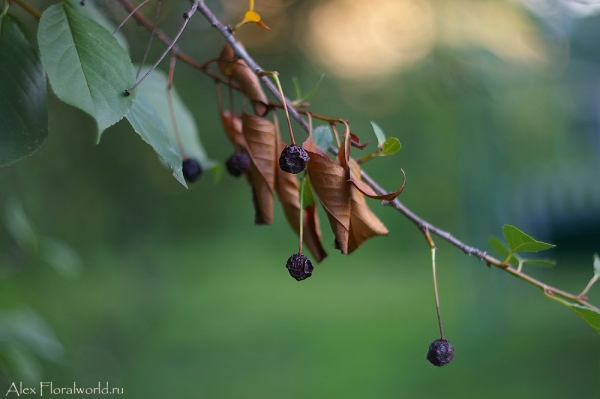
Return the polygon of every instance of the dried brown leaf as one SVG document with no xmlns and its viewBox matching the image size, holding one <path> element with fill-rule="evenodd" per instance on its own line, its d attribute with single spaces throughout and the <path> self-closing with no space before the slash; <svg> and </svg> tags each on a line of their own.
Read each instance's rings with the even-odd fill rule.
<svg viewBox="0 0 600 399">
<path fill-rule="evenodd" d="M 348 245 L 350 224 L 351 204 L 351 186 L 347 179 L 347 171 L 341 166 L 332 160 L 314 143 L 313 139 L 310 136 L 303 144 L 304 149 L 308 152 L 310 159 L 307 165 L 308 174 L 311 180 L 312 187 L 324 208 L 328 217 L 330 224 L 340 249 L 343 254 L 348 253 Z"/>
<path fill-rule="evenodd" d="M 262 214 L 262 221 L 266 224 L 272 224 L 273 220 L 274 192 L 275 186 L 277 157 L 276 152 L 276 145 L 275 126 L 269 121 L 253 115 L 247 114 L 243 114 L 243 121 L 242 132 L 245 142 L 247 151 L 251 159 L 251 166 L 248 175 L 249 179 L 254 191 L 255 197 L 255 203 L 258 209 L 257 213 Z"/>
<path fill-rule="evenodd" d="M 248 66 L 243 60 L 236 59 L 233 50 L 228 43 L 223 49 L 219 57 L 218 67 L 221 73 L 229 77 L 238 84 L 246 96 L 251 100 L 255 114 L 258 116 L 264 116 L 268 110 L 268 100 L 263 90 L 258 77 Z M 235 66 L 233 64 L 235 60 Z"/>
<path fill-rule="evenodd" d="M 377 235 L 386 235 L 390 232 L 374 213 L 370 210 L 362 193 L 356 187 L 352 187 L 351 192 L 351 215 L 349 236 L 348 253 L 352 252 L 357 248 L 365 241 L 370 238 Z M 351 179 L 360 181 L 360 166 L 351 158 L 349 164 L 351 171 Z"/>
<path fill-rule="evenodd" d="M 253 202 L 255 209 L 255 224 L 272 224 L 274 217 L 274 195 L 268 184 L 254 163 L 252 161 L 247 175 L 253 190 Z"/>
<path fill-rule="evenodd" d="M 403 182 L 400 188 L 394 192 L 381 195 L 377 194 L 373 189 L 360 179 L 360 168 L 358 175 L 351 174 L 350 180 L 359 191 L 363 194 L 373 199 L 391 201 L 395 199 L 403 190 L 405 186 L 406 180 L 406 175 L 402 168 L 401 171 L 404 177 Z"/>
<path fill-rule="evenodd" d="M 349 166 L 348 164 L 350 157 L 351 143 L 349 127 L 347 124 L 344 134 L 344 138 L 338 151 L 337 157 L 341 165 L 347 172 L 347 180 L 350 176 Z"/>
<path fill-rule="evenodd" d="M 225 110 L 221 113 L 221 118 L 225 131 L 232 142 L 235 146 L 245 151 L 246 151 L 246 143 L 244 137 L 242 133 L 242 118 L 238 115 L 233 114 L 231 111 Z"/>
<path fill-rule="evenodd" d="M 359 137 L 353 133 L 350 133 L 351 142 L 350 140 L 350 142 L 352 146 L 361 150 L 362 150 L 371 142 L 369 141 L 365 143 L 361 143 Z"/>
<path fill-rule="evenodd" d="M 352 200 L 351 205 L 351 215 L 349 235 L 348 253 L 352 253 L 357 248 L 365 241 L 370 238 L 377 235 L 388 235 L 389 231 L 374 213 L 369 208 L 363 195 L 354 187 L 351 188 L 351 196 Z"/>
<path fill-rule="evenodd" d="M 243 122 L 242 131 L 248 152 L 252 161 L 270 188 L 271 192 L 274 192 L 275 186 L 275 175 L 277 164 L 276 142 L 275 127 L 273 123 L 263 118 L 245 113 L 243 116 Z"/>
</svg>

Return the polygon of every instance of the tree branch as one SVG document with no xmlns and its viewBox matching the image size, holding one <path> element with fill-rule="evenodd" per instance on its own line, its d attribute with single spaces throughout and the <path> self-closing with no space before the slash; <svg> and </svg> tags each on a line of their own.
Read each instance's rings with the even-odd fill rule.
<svg viewBox="0 0 600 399">
<path fill-rule="evenodd" d="M 541 289 L 545 294 L 550 296 L 557 295 L 597 311 L 600 309 L 586 301 L 584 297 L 570 293 L 548 285 L 514 268 L 500 260 L 489 255 L 484 251 L 464 243 L 450 233 L 439 228 L 418 216 L 397 199 L 391 201 L 382 201 L 383 205 L 391 206 L 413 223 L 421 232 L 426 231 L 443 239 L 461 250 L 466 254 L 475 256 L 481 261 L 485 261 L 488 266 L 493 265 Z M 231 27 L 223 25 L 206 5 L 204 0 L 196 0 L 197 10 L 224 38 L 231 46 L 236 56 L 245 61 L 248 66 L 260 77 L 264 85 L 280 103 L 286 102 L 289 113 L 305 131 L 309 133 L 309 124 L 305 121 L 289 99 L 281 97 L 278 89 L 264 74 L 265 70 L 257 64 L 244 48 L 235 38 Z M 224 84 L 231 85 L 227 81 L 207 69 L 207 64 L 201 64 L 179 50 L 178 46 L 173 46 L 172 49 L 179 59 L 198 69 Z M 151 23 L 138 13 L 134 12 L 133 17 L 151 32 L 155 32 L 158 38 L 169 47 L 173 42 L 159 29 L 155 29 Z M 362 169 L 361 174 L 364 181 L 376 192 L 380 195 L 389 193 Z M 135 8 L 126 0 L 118 0 L 131 12 Z M 342 119 L 322 117 L 334 121 L 342 121 Z M 337 153 L 336 148 L 329 148 L 332 152 Z M 301 113 L 308 113 L 306 110 Z"/>
</svg>

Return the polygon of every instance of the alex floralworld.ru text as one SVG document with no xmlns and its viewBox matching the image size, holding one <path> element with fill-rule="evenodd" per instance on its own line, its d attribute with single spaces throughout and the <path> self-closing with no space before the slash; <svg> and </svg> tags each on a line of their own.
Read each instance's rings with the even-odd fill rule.
<svg viewBox="0 0 600 399">
<path fill-rule="evenodd" d="M 52 382 L 40 382 L 39 387 L 24 387 L 22 381 L 18 385 L 13 382 L 5 395 L 6 396 L 36 395 L 43 396 L 44 394 L 48 395 L 57 394 L 65 395 L 76 394 L 123 394 L 123 388 L 110 388 L 107 381 L 103 387 L 99 381 L 97 387 L 78 387 L 76 382 L 74 382 L 72 387 L 55 387 Z"/>
</svg>

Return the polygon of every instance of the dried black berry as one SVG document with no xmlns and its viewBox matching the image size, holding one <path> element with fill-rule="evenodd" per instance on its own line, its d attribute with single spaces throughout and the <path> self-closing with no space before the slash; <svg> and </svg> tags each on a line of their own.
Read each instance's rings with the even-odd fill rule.
<svg viewBox="0 0 600 399">
<path fill-rule="evenodd" d="M 451 362 L 453 358 L 454 354 L 454 347 L 447 340 L 443 339 L 436 339 L 430 346 L 426 356 L 427 360 L 435 366 L 440 367 L 445 365 Z"/>
<path fill-rule="evenodd" d="M 183 175 L 187 182 L 193 182 L 199 179 L 203 172 L 203 170 L 199 162 L 192 158 L 188 158 L 183 161 L 182 168 Z"/>
<path fill-rule="evenodd" d="M 288 260 L 286 266 L 291 276 L 295 278 L 297 281 L 301 281 L 311 276 L 314 268 L 311 261 L 305 256 L 301 254 L 293 254 Z"/>
<path fill-rule="evenodd" d="M 228 171 L 232 176 L 236 177 L 240 177 L 244 173 L 248 172 L 250 165 L 250 156 L 246 153 L 236 153 L 228 159 L 226 163 L 226 167 Z"/>
<path fill-rule="evenodd" d="M 303 171 L 306 167 L 306 165 L 310 158 L 306 151 L 302 147 L 295 145 L 287 145 L 282 152 L 279 159 L 279 165 L 282 170 L 289 173 L 297 174 Z"/>
</svg>

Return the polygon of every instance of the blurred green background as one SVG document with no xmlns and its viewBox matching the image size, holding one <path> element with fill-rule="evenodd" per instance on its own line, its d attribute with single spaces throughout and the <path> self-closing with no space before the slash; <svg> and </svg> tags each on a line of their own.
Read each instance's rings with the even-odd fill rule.
<svg viewBox="0 0 600 399">
<path fill-rule="evenodd" d="M 324 231 L 324 245 L 330 254 L 307 281 L 295 282 L 283 266 L 298 244 L 278 207 L 274 226 L 255 226 L 249 184 L 225 174 L 217 181 L 209 172 L 187 191 L 173 179 L 151 150 L 124 121 L 106 131 L 99 146 L 94 145 L 96 127 L 90 117 L 49 95 L 50 137 L 36 154 L 0 171 L 0 203 L 3 209 L 0 238 L 0 395 L 15 381 L 34 387 L 47 380 L 59 387 L 105 385 L 122 388 L 126 398 L 198 397 L 203 398 L 471 398 L 600 398 L 600 348 L 598 335 L 571 311 L 545 298 L 539 290 L 467 256 L 438 238 L 438 275 L 445 334 L 457 349 L 453 363 L 441 369 L 424 360 L 428 345 L 438 336 L 428 248 L 419 231 L 392 209 L 369 203 L 391 231 L 388 237 L 374 238 L 349 257 L 334 251 L 332 232 Z M 293 95 L 292 75 L 306 92 L 323 72 L 327 75 L 311 102 L 315 113 L 349 119 L 354 133 L 374 143 L 370 119 L 404 144 L 398 155 L 373 161 L 366 169 L 387 188 L 395 189 L 401 181 L 400 166 L 407 172 L 407 186 L 400 199 L 420 216 L 485 251 L 490 235 L 500 236 L 503 223 L 513 224 L 537 238 L 559 246 L 545 255 L 559 260 L 554 269 L 531 269 L 532 276 L 569 291 L 580 292 L 592 275 L 592 254 L 600 249 L 600 158 L 600 18 L 598 5 L 572 1 L 366 0 L 256 0 L 256 8 L 271 32 L 247 25 L 237 35 L 264 69 L 279 71 L 287 94 Z M 174 83 L 195 117 L 208 155 L 222 162 L 234 151 L 220 126 L 213 80 L 179 63 Z M 217 56 L 224 42 L 198 14 L 180 40 L 180 47 L 201 62 Z M 159 26 L 174 37 L 188 2 L 164 2 Z M 242 19 L 247 1 L 206 2 L 226 24 Z M 132 21 L 125 26 L 133 61 L 140 62 L 149 35 Z M 118 22 L 127 15 L 114 0 L 99 3 Z M 15 5 L 10 12 L 21 17 L 34 39 L 36 21 Z M 155 42 L 149 60 L 157 59 L 164 47 Z M 590 302 L 600 304 L 599 287 L 590 291 Z M 142 10 L 151 19 L 156 5 L 154 0 Z M 49 2 L 31 1 L 41 11 Z"/>
</svg>

